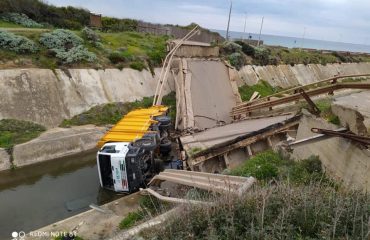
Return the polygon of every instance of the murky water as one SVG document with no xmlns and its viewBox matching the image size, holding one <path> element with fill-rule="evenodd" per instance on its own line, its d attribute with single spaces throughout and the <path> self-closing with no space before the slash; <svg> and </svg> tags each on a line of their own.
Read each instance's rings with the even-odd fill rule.
<svg viewBox="0 0 370 240">
<path fill-rule="evenodd" d="M 63 158 L 10 171 L 0 172 L 0 239 L 10 239 L 11 232 L 16 231 L 22 231 L 27 232 L 44 226 L 74 215 L 89 209 L 89 205 L 92 203 L 100 205 L 113 200 L 121 196 L 111 192 L 107 191 L 100 188 L 98 175 L 95 158 L 96 152 L 90 152 L 81 154 L 71 157 Z"/>
</svg>

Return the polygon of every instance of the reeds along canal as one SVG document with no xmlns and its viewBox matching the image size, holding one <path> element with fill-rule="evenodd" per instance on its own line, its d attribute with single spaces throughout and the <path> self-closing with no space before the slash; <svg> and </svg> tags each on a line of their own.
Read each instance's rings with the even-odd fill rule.
<svg viewBox="0 0 370 240">
<path fill-rule="evenodd" d="M 89 209 L 91 203 L 100 205 L 121 197 L 115 193 L 104 190 L 100 188 L 99 183 L 98 173 L 96 165 L 96 152 L 94 151 L 50 161 L 17 169 L 0 172 L 0 239 L 8 239 L 13 231 L 21 231 L 28 232 L 74 215 Z"/>
</svg>

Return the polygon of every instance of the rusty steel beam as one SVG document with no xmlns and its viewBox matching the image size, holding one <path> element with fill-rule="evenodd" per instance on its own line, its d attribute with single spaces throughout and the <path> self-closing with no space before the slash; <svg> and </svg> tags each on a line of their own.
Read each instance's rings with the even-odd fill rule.
<svg viewBox="0 0 370 240">
<path fill-rule="evenodd" d="M 319 108 L 316 105 L 306 93 L 303 89 L 299 89 L 299 92 L 309 105 L 309 111 L 313 114 L 317 116 L 319 116 L 321 112 Z"/>
<path fill-rule="evenodd" d="M 302 95 L 299 93 L 297 93 L 292 95 L 267 102 L 263 102 L 258 104 L 246 106 L 244 106 L 241 108 L 233 108 L 232 113 L 231 111 L 232 116 L 236 118 L 239 115 L 248 113 L 252 111 L 261 109 L 265 108 L 269 108 L 275 106 L 287 103 L 296 101 L 302 98 Z M 370 89 L 370 84 L 364 83 L 338 83 L 332 85 L 306 91 L 307 96 L 314 96 L 334 91 L 341 89 Z"/>
<path fill-rule="evenodd" d="M 368 74 L 361 74 L 349 75 L 335 76 L 331 78 L 326 79 L 316 82 L 288 89 L 276 93 L 262 98 L 244 103 L 242 103 L 235 107 L 235 109 L 237 109 L 246 105 L 251 105 L 259 103 L 265 101 L 270 97 L 274 97 L 278 96 L 282 94 L 287 94 L 298 93 L 296 92 L 300 89 L 303 89 L 314 86 L 319 84 L 326 83 L 336 84 L 339 78 L 340 79 L 346 78 L 365 77 L 370 77 L 370 73 Z"/>
<path fill-rule="evenodd" d="M 314 133 L 322 134 L 333 137 L 340 137 L 344 138 L 361 143 L 362 144 L 368 146 L 370 145 L 370 137 L 362 136 L 357 135 L 352 133 L 346 133 L 330 130 L 317 128 L 313 128 L 310 130 Z"/>
</svg>

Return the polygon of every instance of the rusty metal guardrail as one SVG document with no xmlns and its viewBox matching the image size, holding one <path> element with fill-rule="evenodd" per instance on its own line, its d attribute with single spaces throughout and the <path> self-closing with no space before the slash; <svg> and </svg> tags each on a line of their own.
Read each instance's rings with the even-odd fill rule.
<svg viewBox="0 0 370 240">
<path fill-rule="evenodd" d="M 363 77 L 370 76 L 370 74 L 365 74 L 363 75 L 351 75 L 339 76 L 310 84 L 304 86 L 292 88 L 269 96 L 264 98 L 249 102 L 243 103 L 233 108 L 231 114 L 234 120 L 242 118 L 243 114 L 244 116 L 251 115 L 252 111 L 254 111 L 266 108 L 270 108 L 270 111 L 273 106 L 277 106 L 283 104 L 296 101 L 304 97 L 300 93 L 301 90 L 304 90 L 307 95 L 308 96 L 314 96 L 326 93 L 333 94 L 334 91 L 342 89 L 370 89 L 370 83 L 338 83 L 337 80 L 341 78 L 358 77 Z M 316 88 L 309 90 L 305 90 L 310 87 L 316 86 L 323 83 L 330 83 L 330 85 Z M 289 96 L 282 97 L 271 101 L 271 97 L 280 95 L 282 94 L 291 94 Z"/>
</svg>

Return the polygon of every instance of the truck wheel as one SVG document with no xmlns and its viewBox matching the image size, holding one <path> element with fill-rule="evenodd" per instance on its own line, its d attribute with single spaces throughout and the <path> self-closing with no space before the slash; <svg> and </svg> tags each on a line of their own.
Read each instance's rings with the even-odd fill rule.
<svg viewBox="0 0 370 240">
<path fill-rule="evenodd" d="M 167 139 L 163 139 L 160 145 L 160 153 L 165 155 L 169 153 L 170 151 L 171 153 L 172 145 L 171 141 Z"/>
<path fill-rule="evenodd" d="M 156 148 L 156 144 L 154 140 L 153 142 L 153 139 L 149 138 L 143 138 L 136 140 L 133 144 L 134 147 L 137 147 L 145 150 L 150 151 L 154 150 Z"/>
<path fill-rule="evenodd" d="M 153 170 L 156 174 L 164 170 L 164 165 L 162 160 L 160 159 L 154 159 L 154 166 Z"/>
</svg>

